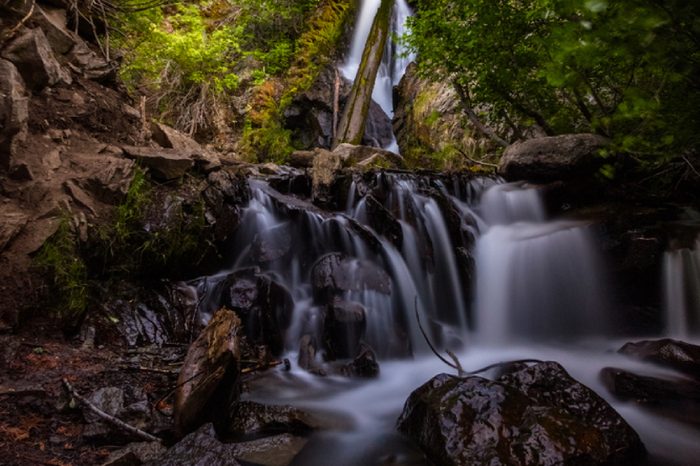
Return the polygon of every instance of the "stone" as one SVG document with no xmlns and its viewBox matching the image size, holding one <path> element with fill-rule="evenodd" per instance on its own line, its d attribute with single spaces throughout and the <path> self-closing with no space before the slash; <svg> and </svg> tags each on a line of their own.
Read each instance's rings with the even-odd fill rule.
<svg viewBox="0 0 700 466">
<path fill-rule="evenodd" d="M 39 6 L 37 4 L 32 15 L 32 21 L 39 26 L 44 33 L 55 54 L 60 55 L 64 55 L 71 51 L 76 42 L 83 41 L 67 28 L 67 21 L 66 10 L 45 5 Z"/>
<path fill-rule="evenodd" d="M 229 275 L 217 285 L 213 293 L 220 305 L 232 309 L 240 317 L 248 343 L 268 345 L 273 355 L 279 355 L 283 351 L 285 331 L 290 326 L 293 307 L 293 301 L 291 295 L 287 289 L 266 274 L 261 274 L 257 269 L 243 269 Z"/>
<path fill-rule="evenodd" d="M 191 156 L 176 149 L 154 148 L 148 147 L 122 146 L 126 156 L 136 160 L 149 169 L 154 176 L 163 181 L 169 181 L 181 178 L 189 170 L 194 166 L 194 161 Z"/>
<path fill-rule="evenodd" d="M 464 154 L 470 155 L 474 158 L 478 158 L 486 151 L 488 142 L 473 133 L 473 126 L 462 109 L 458 95 L 449 80 L 437 82 L 419 76 L 417 64 L 411 62 L 394 92 L 395 110 L 392 123 L 397 143 L 403 156 L 411 161 L 412 165 L 429 169 L 460 168 L 459 160 L 464 160 Z M 447 167 L 439 164 L 434 156 L 439 152 L 441 160 L 455 159 L 454 166 Z"/>
<path fill-rule="evenodd" d="M 46 37 L 40 28 L 26 30 L 6 46 L 0 54 L 3 58 L 13 63 L 19 71 L 28 87 L 34 91 L 39 91 L 47 86 L 53 86 L 60 83 L 71 84 L 72 80 L 69 73 L 65 71 L 57 61 Z"/>
<path fill-rule="evenodd" d="M 204 172 L 208 173 L 221 167 L 221 162 L 218 156 L 200 145 L 200 144 L 190 137 L 162 123 L 154 122 L 151 125 L 151 134 L 154 141 L 164 148 L 174 149 L 184 153 L 190 154 L 197 166 L 201 167 Z"/>
<path fill-rule="evenodd" d="M 364 205 L 368 224 L 374 231 L 388 239 L 400 251 L 403 243 L 403 231 L 399 222 L 373 195 L 368 195 L 364 197 L 365 202 Z"/>
<path fill-rule="evenodd" d="M 597 155 L 600 149 L 604 148 L 610 141 L 606 138 L 593 134 L 567 134 L 558 136 L 535 138 L 513 144 L 504 151 L 499 164 L 498 172 L 508 180 L 524 180 L 540 182 L 567 180 L 577 177 L 584 177 L 593 175 L 602 164 L 603 159 Z"/>
<path fill-rule="evenodd" d="M 332 187 L 338 174 L 343 167 L 343 161 L 340 155 L 326 150 L 318 150 L 313 160 L 312 169 L 312 197 L 316 203 L 325 204 L 332 203 Z"/>
<path fill-rule="evenodd" d="M 349 377 L 368 378 L 374 378 L 378 376 L 380 371 L 379 365 L 375 354 L 371 347 L 365 343 L 361 343 L 359 354 L 350 362 L 341 367 L 341 374 Z"/>
<path fill-rule="evenodd" d="M 659 340 L 650 340 L 627 343 L 619 349 L 619 353 L 642 360 L 651 362 L 674 369 L 700 380 L 700 346 L 673 339 L 661 339 Z"/>
<path fill-rule="evenodd" d="M 323 341 L 327 359 L 331 360 L 351 358 L 357 354 L 360 348 L 360 343 L 364 337 L 366 326 L 366 310 L 360 303 L 345 301 L 337 297 L 328 305 L 324 320 L 324 326 Z"/>
<path fill-rule="evenodd" d="M 239 335 L 241 324 L 240 320 L 233 311 L 223 308 L 215 313 L 208 324 L 189 348 L 178 378 L 174 411 L 174 422 L 177 432 L 181 435 L 192 431 L 206 422 L 212 421 L 224 425 L 228 423 L 227 409 L 238 397 L 240 349 L 240 339 Z"/>
<path fill-rule="evenodd" d="M 252 464 L 262 466 L 287 466 L 291 464 L 295 458 L 307 443 L 309 439 L 289 434 L 282 434 L 248 441 L 235 444 L 236 452 L 236 457 L 247 464 Z"/>
<path fill-rule="evenodd" d="M 319 258 L 311 268 L 311 280 L 315 299 L 319 302 L 330 303 L 333 297 L 347 291 L 373 290 L 383 294 L 391 294 L 391 279 L 382 269 L 371 262 L 366 260 L 347 257 L 340 253 L 329 253 Z"/>
<path fill-rule="evenodd" d="M 96 390 L 88 398 L 89 401 L 98 408 L 107 414 L 114 416 L 118 416 L 124 408 L 124 391 L 117 387 L 107 387 Z M 112 426 L 104 421 L 89 409 L 85 407 L 83 409 L 83 416 L 88 424 L 83 431 L 83 437 L 90 439 L 104 438 L 112 432 Z"/>
<path fill-rule="evenodd" d="M 232 444 L 224 444 L 216 438 L 216 433 L 212 424 L 205 424 L 201 428 L 185 437 L 169 449 L 158 459 L 151 463 L 151 466 L 240 466 L 240 463 L 234 458 L 238 451 L 236 446 Z"/>
<path fill-rule="evenodd" d="M 316 151 L 310 150 L 298 150 L 293 152 L 289 157 L 288 164 L 293 167 L 298 168 L 311 168 L 313 165 L 313 161 L 316 155 Z"/>
<path fill-rule="evenodd" d="M 12 241 L 24 228 L 27 224 L 29 217 L 27 214 L 9 207 L 5 206 L 0 213 L 0 253 L 8 247 Z"/>
<path fill-rule="evenodd" d="M 76 181 L 79 186 L 100 202 L 110 205 L 116 205 L 122 202 L 125 198 L 134 176 L 135 164 L 133 160 L 126 159 L 117 155 L 110 155 L 107 153 L 88 157 L 90 165 L 98 168 Z"/>
<path fill-rule="evenodd" d="M 291 406 L 279 405 L 267 405 L 250 401 L 241 401 L 232 406 L 231 418 L 232 420 L 226 433 L 234 438 L 246 438 L 257 437 L 279 433 L 291 433 L 299 435 L 305 435 L 318 427 L 318 423 L 311 415 L 300 409 Z"/>
<path fill-rule="evenodd" d="M 411 394 L 398 421 L 398 429 L 418 444 L 434 463 L 446 466 L 481 464 L 498 465 L 515 464 L 522 465 L 563 464 L 607 465 L 638 464 L 643 460 L 645 450 L 637 434 L 613 408 L 591 390 L 570 377 L 558 363 L 544 362 L 529 366 L 511 367 L 495 381 L 476 376 L 460 377 L 443 374 L 436 376 Z"/>
<path fill-rule="evenodd" d="M 678 377 L 679 378 L 642 376 L 622 369 L 608 367 L 601 370 L 601 378 L 604 384 L 617 399 L 630 402 L 659 414 L 665 418 L 671 418 L 681 422 L 700 427 L 700 382 Z"/>
<path fill-rule="evenodd" d="M 164 454 L 167 448 L 158 442 L 139 442 L 137 443 L 132 443 L 121 449 L 111 453 L 102 466 L 136 466 L 158 460 L 158 458 Z"/>
<path fill-rule="evenodd" d="M 89 79 L 101 82 L 110 83 L 114 81 L 117 75 L 118 66 L 116 62 L 108 62 L 101 56 L 90 49 L 84 41 L 81 40 L 76 42 L 70 51 L 66 56 L 66 60 L 76 72 Z M 136 116 L 140 119 L 140 113 Z"/>
<path fill-rule="evenodd" d="M 352 167 L 358 165 L 363 166 L 367 166 L 371 163 L 378 163 L 378 160 L 382 160 L 384 165 L 382 168 L 400 169 L 404 167 L 404 163 L 403 159 L 400 155 L 393 152 L 376 147 L 343 143 L 334 148 L 332 153 L 340 157 L 343 167 Z M 374 159 L 371 161 L 368 159 Z"/>
<path fill-rule="evenodd" d="M 318 366 L 316 360 L 317 345 L 314 340 L 310 335 L 306 334 L 302 336 L 299 342 L 299 351 L 297 364 L 302 369 L 308 371 L 314 371 L 318 369 Z"/>
</svg>

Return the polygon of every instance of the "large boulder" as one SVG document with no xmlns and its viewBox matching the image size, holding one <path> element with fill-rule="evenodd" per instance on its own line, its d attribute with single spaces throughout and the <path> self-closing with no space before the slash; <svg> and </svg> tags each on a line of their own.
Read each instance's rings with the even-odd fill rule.
<svg viewBox="0 0 700 466">
<path fill-rule="evenodd" d="M 644 455 L 645 450 L 637 434 L 611 406 L 591 390 L 575 380 L 557 363 L 546 362 L 527 367 L 515 367 L 494 381 L 476 376 L 463 378 L 444 374 L 436 376 L 411 394 L 398 421 L 398 429 L 420 445 L 434 463 L 446 466 L 481 464 L 498 465 L 553 465 L 566 464 L 611 465 L 638 464 Z"/>
<path fill-rule="evenodd" d="M 179 434 L 183 435 L 210 421 L 224 426 L 228 424 L 228 408 L 237 400 L 239 393 L 240 332 L 241 322 L 233 311 L 223 308 L 215 313 L 207 326 L 189 348 L 178 377 L 174 410 L 174 424 Z"/>
<path fill-rule="evenodd" d="M 214 428 L 212 424 L 206 424 L 194 432 L 188 435 L 172 447 L 162 456 L 151 464 L 154 466 L 240 466 L 240 464 L 235 458 L 238 452 L 235 445 L 226 444 L 221 442 L 216 436 Z"/>
<path fill-rule="evenodd" d="M 162 148 L 173 149 L 190 154 L 197 166 L 207 173 L 221 167 L 221 162 L 217 155 L 204 148 L 200 144 L 190 137 L 162 123 L 154 122 L 151 126 L 151 132 L 153 140 L 157 142 Z"/>
<path fill-rule="evenodd" d="M 13 63 L 18 69 L 28 87 L 34 91 L 39 91 L 47 86 L 51 86 L 61 83 L 70 84 L 72 80 L 69 73 L 63 69 L 56 59 L 49 43 L 41 28 L 26 30 L 6 46 L 0 54 L 3 58 Z"/>
<path fill-rule="evenodd" d="M 498 170 L 500 174 L 508 180 L 525 180 L 541 182 L 546 182 L 591 176 L 602 164 L 603 160 L 597 153 L 608 144 L 610 140 L 595 134 L 567 134 L 565 135 L 534 138 L 513 144 L 507 148 L 502 155 Z"/>
<path fill-rule="evenodd" d="M 361 342 L 364 337 L 366 326 L 366 311 L 363 305 L 359 303 L 346 301 L 336 298 L 327 307 L 324 322 L 324 334 L 323 341 L 326 351 L 326 357 L 330 360 L 350 358 L 354 357 L 359 351 Z"/>
</svg>

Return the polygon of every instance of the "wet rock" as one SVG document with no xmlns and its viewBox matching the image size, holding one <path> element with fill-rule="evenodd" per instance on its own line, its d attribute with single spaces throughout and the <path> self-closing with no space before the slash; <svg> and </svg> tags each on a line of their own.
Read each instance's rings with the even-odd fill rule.
<svg viewBox="0 0 700 466">
<path fill-rule="evenodd" d="M 362 342 L 359 353 L 351 362 L 341 367 L 341 373 L 346 376 L 350 377 L 367 378 L 374 378 L 378 376 L 380 369 L 374 352 L 370 346 Z"/>
<path fill-rule="evenodd" d="M 312 372 L 318 369 L 317 363 L 316 361 L 317 345 L 314 340 L 310 335 L 306 334 L 300 340 L 299 344 L 298 365 L 301 369 Z"/>
<path fill-rule="evenodd" d="M 667 417 L 675 419 L 682 422 L 700 426 L 700 383 L 686 379 L 676 378 L 662 378 L 638 375 L 631 372 L 615 368 L 603 368 L 601 372 L 601 378 L 606 387 L 620 400 L 629 401 Z"/>
<path fill-rule="evenodd" d="M 284 344 L 284 333 L 291 322 L 291 317 L 293 309 L 293 301 L 289 291 L 266 274 L 261 274 L 255 269 L 244 269 L 231 274 L 219 283 L 214 291 L 215 296 L 220 296 L 219 303 L 235 311 L 242 321 L 245 334 L 249 343 L 267 345 L 275 356 L 281 354 Z"/>
<path fill-rule="evenodd" d="M 28 87 L 34 91 L 39 91 L 47 86 L 52 86 L 60 83 L 71 84 L 72 80 L 69 73 L 64 70 L 56 60 L 50 45 L 44 33 L 40 28 L 27 29 L 6 46 L 5 46 L 0 54 L 3 58 L 13 63 L 19 71 Z"/>
<path fill-rule="evenodd" d="M 311 281 L 315 299 L 319 302 L 330 302 L 333 297 L 345 291 L 373 290 L 383 294 L 391 294 L 391 278 L 380 268 L 369 261 L 347 257 L 340 253 L 329 253 L 318 259 L 311 268 Z"/>
<path fill-rule="evenodd" d="M 501 159 L 498 170 L 500 174 L 509 180 L 525 180 L 543 182 L 570 179 L 576 177 L 584 177 L 592 175 L 602 163 L 602 158 L 598 157 L 597 152 L 610 142 L 605 138 L 594 134 L 566 134 L 566 135 L 536 138 L 513 144 L 505 150 Z"/>
<path fill-rule="evenodd" d="M 190 154 L 194 161 L 196 166 L 200 167 L 206 174 L 221 167 L 221 162 L 217 155 L 204 148 L 192 138 L 164 124 L 155 122 L 151 126 L 151 132 L 153 140 L 157 142 L 161 147 L 172 149 L 185 153 Z"/>
<path fill-rule="evenodd" d="M 261 263 L 274 261 L 283 257 L 290 251 L 292 244 L 291 228 L 288 222 L 260 232 L 254 237 L 252 245 L 252 254 L 255 261 Z"/>
<path fill-rule="evenodd" d="M 207 185 L 202 194 L 207 206 L 205 216 L 207 221 L 213 228 L 214 239 L 219 242 L 227 240 L 235 231 L 240 222 L 242 208 L 248 201 L 250 197 L 249 187 L 245 177 L 227 170 L 219 170 L 208 175 Z"/>
<path fill-rule="evenodd" d="M 130 347 L 149 345 L 161 346 L 167 343 L 188 342 L 194 331 L 191 324 L 196 321 L 194 317 L 197 311 L 197 296 L 193 289 L 182 282 L 166 284 L 154 289 L 140 290 L 125 286 L 123 292 L 130 295 L 136 299 L 118 299 L 108 302 L 105 307 L 110 313 L 118 318 L 117 330 Z"/>
<path fill-rule="evenodd" d="M 135 159 L 144 166 L 150 169 L 151 173 L 157 178 L 163 181 L 168 181 L 181 178 L 186 172 L 194 166 L 194 161 L 190 154 L 174 149 L 155 148 L 130 146 L 122 146 L 126 156 Z"/>
<path fill-rule="evenodd" d="M 236 446 L 222 443 L 217 438 L 212 424 L 206 424 L 194 432 L 188 435 L 172 447 L 161 457 L 152 463 L 152 466 L 240 466 L 240 464 L 235 458 L 237 451 Z"/>
<path fill-rule="evenodd" d="M 418 443 L 432 461 L 442 465 L 498 464 L 538 465 L 545 464 L 566 464 L 607 465 L 638 464 L 644 454 L 644 448 L 638 436 L 624 420 L 601 398 L 588 388 L 571 378 L 561 366 L 553 362 L 544 362 L 529 367 L 517 368 L 494 381 L 475 376 L 462 378 L 445 374 L 438 375 L 412 393 L 398 422 L 398 429 Z"/>
<path fill-rule="evenodd" d="M 316 154 L 316 150 L 297 150 L 292 153 L 289 158 L 288 163 L 291 166 L 297 168 L 311 168 Z"/>
<path fill-rule="evenodd" d="M 268 182 L 271 187 L 281 193 L 288 194 L 292 194 L 306 198 L 311 197 L 312 193 L 312 179 L 306 172 L 300 173 L 292 173 L 292 174 L 268 178 Z"/>
<path fill-rule="evenodd" d="M 324 321 L 324 328 L 323 341 L 327 359 L 332 360 L 350 358 L 356 355 L 360 349 L 360 343 L 364 336 L 366 327 L 366 312 L 364 307 L 360 303 L 350 302 L 335 298 L 332 303 L 328 305 Z"/>
<path fill-rule="evenodd" d="M 263 436 L 282 433 L 292 433 L 300 435 L 305 435 L 319 426 L 318 422 L 310 415 L 304 411 L 290 406 L 278 405 L 266 405 L 249 401 L 241 401 L 234 405 L 231 412 L 232 420 L 227 431 L 227 435 L 237 438 L 250 438 L 254 436 Z"/>
<path fill-rule="evenodd" d="M 308 442 L 308 439 L 288 434 L 277 435 L 235 444 L 237 458 L 244 462 L 262 466 L 286 466 L 291 464 L 294 459 Z"/>
<path fill-rule="evenodd" d="M 312 198 L 314 202 L 320 205 L 333 205 L 333 185 L 339 172 L 340 172 L 343 166 L 343 161 L 340 155 L 334 153 L 326 150 L 319 150 L 313 160 L 312 169 Z"/>
<path fill-rule="evenodd" d="M 241 324 L 239 319 L 233 311 L 223 308 L 213 315 L 209 323 L 189 348 L 178 378 L 174 411 L 174 424 L 180 435 L 190 432 L 206 422 L 211 421 L 225 425 L 229 422 L 226 413 L 228 407 L 237 399 L 239 391 L 238 386 L 239 381 L 240 341 L 239 335 Z"/>
<path fill-rule="evenodd" d="M 682 372 L 700 380 L 700 346 L 695 345 L 681 341 L 670 339 L 660 339 L 626 343 L 618 352 L 632 357 L 662 365 Z"/>
<path fill-rule="evenodd" d="M 160 442 L 140 442 L 127 445 L 126 447 L 111 453 L 102 466 L 138 466 L 142 464 L 157 460 L 165 453 L 166 449 Z"/>
</svg>

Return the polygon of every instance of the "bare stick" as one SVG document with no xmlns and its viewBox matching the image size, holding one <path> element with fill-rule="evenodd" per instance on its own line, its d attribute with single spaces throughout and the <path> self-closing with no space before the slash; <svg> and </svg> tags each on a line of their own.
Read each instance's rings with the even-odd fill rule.
<svg viewBox="0 0 700 466">
<path fill-rule="evenodd" d="M 446 350 L 446 352 L 450 357 L 453 361 L 455 365 L 458 372 L 458 376 L 462 377 L 468 374 L 464 371 L 462 366 L 459 360 L 455 354 L 450 350 Z"/>
<path fill-rule="evenodd" d="M 681 156 L 682 160 L 684 160 L 690 168 L 696 175 L 700 177 L 700 173 L 698 171 L 694 166 L 685 156 Z"/>
<path fill-rule="evenodd" d="M 77 393 L 65 377 L 62 381 L 65 387 L 71 396 L 79 401 L 83 404 L 99 417 L 113 425 L 123 429 L 132 434 L 149 441 L 162 443 L 162 439 L 154 436 L 142 430 L 132 426 L 117 418 L 101 410 L 91 402 Z"/>
<path fill-rule="evenodd" d="M 452 363 L 439 354 L 433 345 L 426 333 L 422 325 L 419 314 L 417 304 L 418 299 L 416 295 L 414 302 L 414 308 L 418 326 L 426 342 L 431 350 L 442 362 L 451 367 L 459 372 L 462 371 L 461 367 Z"/>
<path fill-rule="evenodd" d="M 21 28 L 32 15 L 34 11 L 36 3 L 32 0 L 32 4 L 27 14 L 20 20 L 18 24 L 13 27 L 10 31 L 8 31 L 2 41 L 12 38 L 17 31 Z"/>
</svg>

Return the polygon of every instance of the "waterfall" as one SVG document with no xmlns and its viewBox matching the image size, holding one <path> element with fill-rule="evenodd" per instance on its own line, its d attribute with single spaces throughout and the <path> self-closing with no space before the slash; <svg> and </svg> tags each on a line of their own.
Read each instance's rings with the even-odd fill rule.
<svg viewBox="0 0 700 466">
<path fill-rule="evenodd" d="M 396 0 L 393 7 L 391 23 L 391 36 L 386 45 L 371 97 L 391 119 L 394 113 L 393 104 L 393 86 L 397 85 L 403 76 L 408 65 L 415 57 L 407 53 L 402 43 L 393 39 L 403 36 L 406 31 L 406 19 L 412 15 L 411 10 L 406 0 Z M 381 3 L 381 0 L 363 0 L 358 15 L 350 47 L 344 63 L 340 68 L 344 77 L 350 80 L 354 80 L 358 71 L 372 23 Z M 395 140 L 385 148 L 398 153 L 398 146 Z"/>
<path fill-rule="evenodd" d="M 475 312 L 476 325 L 475 334 L 480 340 L 489 343 L 503 343 L 513 339 L 558 339 L 589 334 L 602 334 L 609 329 L 605 304 L 602 271 L 589 227 L 577 222 L 564 221 L 546 222 L 539 190 L 531 188 L 525 189 L 519 185 L 509 184 L 491 187 L 482 197 L 480 209 L 487 228 L 478 240 L 476 255 L 477 278 Z"/>
<path fill-rule="evenodd" d="M 686 337 L 697 332 L 700 327 L 700 237 L 697 238 L 693 249 L 684 248 L 668 251 L 664 254 L 663 265 L 663 281 L 665 298 L 666 328 L 669 334 L 676 337 Z"/>
</svg>

